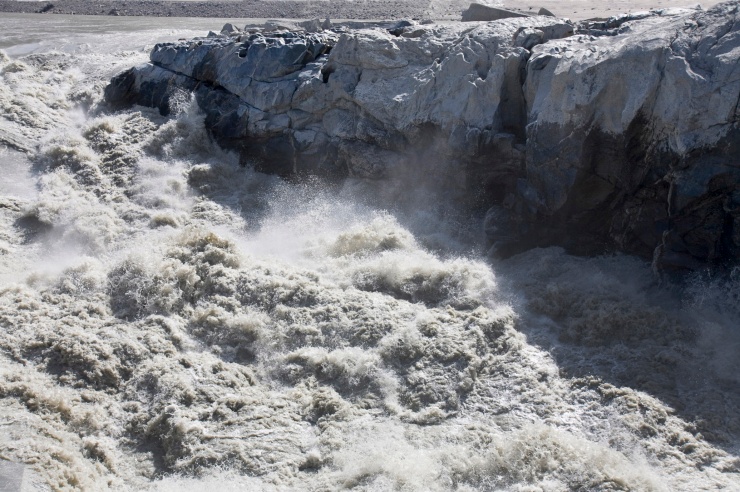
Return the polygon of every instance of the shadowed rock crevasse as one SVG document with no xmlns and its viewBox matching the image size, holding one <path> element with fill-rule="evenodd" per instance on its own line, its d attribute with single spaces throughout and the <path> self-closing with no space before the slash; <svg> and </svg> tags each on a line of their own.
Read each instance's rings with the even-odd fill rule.
<svg viewBox="0 0 740 492">
<path fill-rule="evenodd" d="M 363 24 L 282 29 L 278 26 L 229 31 L 186 42 L 156 45 L 149 62 L 113 78 L 105 97 L 114 106 L 142 104 L 170 111 L 174 96 L 183 91 L 194 92 L 213 137 L 224 147 L 233 148 L 263 171 L 285 175 L 313 174 L 341 180 L 348 177 L 423 185 L 457 198 L 460 204 L 485 217 L 486 233 L 494 252 L 505 256 L 531 247 L 559 244 L 580 255 L 619 250 L 653 259 L 657 267 L 693 268 L 740 257 L 740 151 L 737 126 L 740 89 L 738 2 L 734 0 L 709 10 L 664 9 L 578 24 L 548 16 L 508 18 L 495 21 L 442 24 Z"/>
</svg>

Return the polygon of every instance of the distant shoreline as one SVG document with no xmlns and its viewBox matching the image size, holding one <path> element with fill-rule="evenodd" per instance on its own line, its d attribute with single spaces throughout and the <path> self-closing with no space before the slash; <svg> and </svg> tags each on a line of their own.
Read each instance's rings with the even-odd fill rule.
<svg viewBox="0 0 740 492">
<path fill-rule="evenodd" d="M 462 8 L 453 7 L 443 8 L 438 11 L 431 9 L 423 2 L 388 0 L 370 0 L 359 2 L 335 1 L 255 0 L 200 1 L 196 0 L 177 1 L 155 0 L 60 0 L 30 1 L 0 0 L 0 12 L 59 14 L 88 15 L 105 15 L 171 17 L 273 18 L 304 19 L 321 18 L 370 20 L 417 19 L 452 20 L 459 19 Z"/>
<path fill-rule="evenodd" d="M 96 0 L 0 0 L 0 12 L 81 15 L 108 15 L 162 17 L 245 18 L 325 19 L 390 20 L 407 19 L 445 21 L 460 20 L 462 11 L 469 6 L 471 0 L 242 0 Z M 478 2 L 496 5 L 509 9 L 534 14 L 543 6 L 557 16 L 579 20 L 594 18 L 605 18 L 623 13 L 660 8 L 696 6 L 697 2 L 668 0 L 507 0 L 478 0 Z M 720 2 L 709 1 L 701 3 L 705 9 Z"/>
</svg>

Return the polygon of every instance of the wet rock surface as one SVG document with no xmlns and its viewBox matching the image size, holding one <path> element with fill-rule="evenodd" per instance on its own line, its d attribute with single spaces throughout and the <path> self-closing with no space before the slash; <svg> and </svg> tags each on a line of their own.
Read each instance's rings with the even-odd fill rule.
<svg viewBox="0 0 740 492">
<path fill-rule="evenodd" d="M 736 25 L 738 2 L 730 2 L 703 13 L 668 10 L 617 17 L 595 27 L 607 29 L 598 35 L 584 34 L 534 47 L 528 64 L 525 94 L 528 109 L 526 185 L 537 215 L 550 218 L 556 242 L 566 241 L 565 236 L 586 229 L 611 246 L 647 257 L 654 255 L 656 262 L 688 268 L 699 261 L 738 257 L 740 245 L 736 240 L 738 224 L 737 103 L 740 92 L 740 71 L 737 62 L 740 47 Z M 597 241 L 592 241 L 592 253 L 600 249 Z"/>
<path fill-rule="evenodd" d="M 478 213 L 488 210 L 486 228 L 493 251 L 504 256 L 537 246 L 562 245 L 574 253 L 589 254 L 618 250 L 654 259 L 656 267 L 691 268 L 740 256 L 740 196 L 738 159 L 737 102 L 740 95 L 738 2 L 727 2 L 710 10 L 664 9 L 578 24 L 548 16 L 509 18 L 487 23 L 419 24 L 415 22 L 342 26 L 310 33 L 272 25 L 153 48 L 151 63 L 115 77 L 105 95 L 114 106 L 135 103 L 158 107 L 166 114 L 171 96 L 180 90 L 194 91 L 213 135 L 220 144 L 236 149 L 261 170 L 284 175 L 318 174 L 338 180 L 347 177 L 400 181 L 444 190 Z"/>
</svg>

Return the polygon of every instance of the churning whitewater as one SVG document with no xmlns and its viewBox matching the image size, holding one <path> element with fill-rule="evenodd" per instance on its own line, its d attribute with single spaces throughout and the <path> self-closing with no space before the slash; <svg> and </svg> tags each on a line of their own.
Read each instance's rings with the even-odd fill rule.
<svg viewBox="0 0 740 492">
<path fill-rule="evenodd" d="M 557 249 L 534 250 L 496 263 L 474 248 L 476 224 L 461 223 L 440 198 L 403 200 L 389 183 L 347 182 L 341 186 L 289 182 L 253 171 L 211 142 L 196 104 L 186 94 L 168 118 L 147 107 L 112 113 L 102 102 L 102 90 L 112 75 L 145 60 L 154 42 L 204 34 L 207 21 L 178 21 L 172 30 L 161 29 L 159 20 L 96 19 L 5 15 L 0 24 L 0 457 L 33 468 L 37 488 L 56 490 L 334 490 L 401 491 L 740 490 L 740 270 L 696 274 L 686 279 L 658 278 L 644 261 L 625 256 L 578 258 Z"/>
</svg>

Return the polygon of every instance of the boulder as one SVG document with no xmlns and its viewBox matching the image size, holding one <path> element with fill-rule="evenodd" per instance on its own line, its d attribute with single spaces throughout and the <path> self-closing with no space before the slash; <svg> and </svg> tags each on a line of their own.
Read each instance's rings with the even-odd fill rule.
<svg viewBox="0 0 740 492">
<path fill-rule="evenodd" d="M 242 31 L 231 23 L 226 23 L 221 30 L 220 33 L 228 36 L 237 35 Z"/>
<path fill-rule="evenodd" d="M 263 24 L 262 29 L 265 32 L 272 32 L 289 31 L 296 28 L 294 25 L 281 21 L 272 20 L 268 20 Z"/>
<path fill-rule="evenodd" d="M 522 47 L 530 51 L 535 46 L 544 42 L 545 38 L 544 32 L 538 29 L 530 28 L 524 28 L 515 35 L 514 45 L 518 47 Z"/>
<path fill-rule="evenodd" d="M 324 30 L 321 19 L 315 19 L 304 21 L 297 24 L 300 28 L 304 29 L 306 32 L 311 33 L 320 32 Z"/>
<path fill-rule="evenodd" d="M 523 17 L 527 17 L 527 14 L 522 13 L 489 6 L 476 3 L 471 3 L 468 9 L 462 12 L 462 22 L 483 21 L 494 21 L 508 18 Z"/>
<path fill-rule="evenodd" d="M 540 8 L 538 12 L 538 15 L 556 17 L 552 12 L 547 9 L 543 7 L 544 8 Z"/>
<path fill-rule="evenodd" d="M 388 32 L 396 36 L 400 36 L 407 28 L 417 25 L 416 21 L 410 20 L 402 20 L 397 22 L 392 26 L 388 28 Z"/>
</svg>

